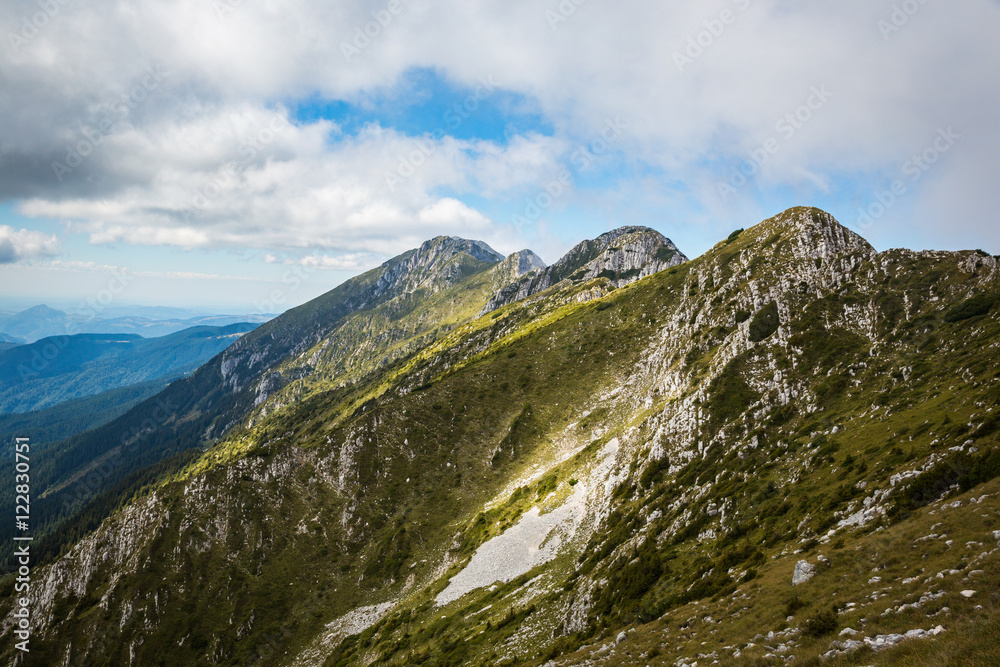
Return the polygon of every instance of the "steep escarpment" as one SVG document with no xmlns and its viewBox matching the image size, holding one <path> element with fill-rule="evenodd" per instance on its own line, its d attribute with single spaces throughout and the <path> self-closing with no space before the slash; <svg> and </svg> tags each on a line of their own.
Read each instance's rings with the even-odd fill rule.
<svg viewBox="0 0 1000 667">
<path fill-rule="evenodd" d="M 36 663 L 82 660 L 110 664 L 527 665 L 750 663 L 815 663 L 824 655 L 843 664 L 885 663 L 943 664 L 952 656 L 987 665 L 998 618 L 1000 542 L 1000 383 L 994 361 L 1000 342 L 996 261 L 979 252 L 876 251 L 820 210 L 796 208 L 726 239 L 702 256 L 616 288 L 608 274 L 505 305 L 482 317 L 469 319 L 348 384 L 311 385 L 114 515 L 60 559 L 34 573 L 40 586 Z M 479 289 L 487 296 L 492 282 L 484 271 Z"/>
</svg>

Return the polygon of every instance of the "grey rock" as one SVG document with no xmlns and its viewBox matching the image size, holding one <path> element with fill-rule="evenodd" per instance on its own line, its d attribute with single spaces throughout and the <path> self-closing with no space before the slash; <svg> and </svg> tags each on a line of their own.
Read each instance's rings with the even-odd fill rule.
<svg viewBox="0 0 1000 667">
<path fill-rule="evenodd" d="M 796 564 L 792 580 L 792 585 L 795 586 L 804 583 L 813 577 L 815 573 L 815 566 L 804 560 L 800 560 Z"/>
<path fill-rule="evenodd" d="M 500 289 L 524 275 L 534 271 L 546 268 L 546 264 L 539 256 L 529 249 L 524 249 L 510 254 L 492 269 L 495 281 L 496 289 Z"/>
<path fill-rule="evenodd" d="M 391 263 L 375 283 L 370 296 L 374 300 L 386 294 L 395 296 L 425 288 L 438 291 L 452 284 L 466 275 L 460 262 L 454 261 L 459 255 L 464 254 L 480 262 L 497 263 L 506 258 L 483 242 L 452 237 L 439 236 L 425 242 L 417 249 L 390 261 Z"/>
</svg>

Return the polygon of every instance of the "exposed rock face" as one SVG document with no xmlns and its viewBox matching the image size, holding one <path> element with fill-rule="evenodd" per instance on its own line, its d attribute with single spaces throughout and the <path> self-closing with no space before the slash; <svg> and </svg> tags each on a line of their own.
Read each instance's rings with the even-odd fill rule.
<svg viewBox="0 0 1000 667">
<path fill-rule="evenodd" d="M 793 255 L 798 259 L 813 258 L 826 259 L 849 253 L 861 253 L 865 255 L 876 255 L 875 250 L 864 238 L 838 223 L 834 217 L 826 212 L 815 208 L 797 207 L 786 211 L 762 223 L 761 228 L 779 233 L 788 229 L 794 229 L 796 233 Z"/>
<path fill-rule="evenodd" d="M 371 290 L 371 299 L 377 299 L 385 295 L 394 297 L 423 288 L 430 288 L 435 291 L 447 286 L 467 274 L 462 272 L 462 263 L 455 260 L 463 254 L 481 262 L 493 263 L 501 261 L 505 258 L 483 242 L 452 237 L 439 236 L 425 242 L 416 250 L 404 255 L 402 260 L 388 267 Z"/>
<path fill-rule="evenodd" d="M 616 288 L 665 269 L 689 261 L 672 242 L 653 229 L 634 227 L 622 227 L 602 235 L 596 239 L 581 242 L 553 265 L 529 274 L 499 290 L 493 295 L 483 310 L 483 314 L 547 289 L 563 281 L 582 282 L 599 277 L 608 277 Z"/>
<path fill-rule="evenodd" d="M 539 256 L 529 249 L 525 249 L 513 253 L 492 269 L 494 276 L 494 290 L 499 290 L 509 285 L 526 274 L 545 268 L 545 263 Z"/>
<path fill-rule="evenodd" d="M 804 560 L 801 560 L 796 563 L 792 580 L 792 585 L 796 586 L 806 582 L 814 576 L 815 572 L 815 566 Z"/>
</svg>

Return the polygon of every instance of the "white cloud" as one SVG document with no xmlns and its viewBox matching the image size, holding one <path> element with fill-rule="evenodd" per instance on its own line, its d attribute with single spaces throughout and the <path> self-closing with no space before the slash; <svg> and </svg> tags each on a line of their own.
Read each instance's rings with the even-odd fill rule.
<svg viewBox="0 0 1000 667">
<path fill-rule="evenodd" d="M 215 280 L 261 282 L 269 282 L 270 279 L 247 276 L 242 276 L 211 273 L 176 271 L 164 271 L 134 270 L 128 267 L 112 265 L 100 264 L 91 261 L 55 260 L 50 263 L 36 266 L 33 268 L 48 271 L 95 273 L 106 274 L 119 274 L 134 277 L 138 276 L 156 278 L 164 278 L 184 280 Z"/>
<path fill-rule="evenodd" d="M 173 122 L 147 137 L 134 130 L 108 139 L 108 146 L 130 156 L 107 169 L 133 185 L 107 196 L 37 197 L 24 201 L 19 208 L 24 215 L 67 220 L 70 230 L 87 233 L 94 244 L 170 245 L 182 248 L 251 247 L 266 249 L 320 248 L 390 254 L 404 250 L 435 234 L 489 234 L 494 225 L 488 218 L 455 199 L 430 194 L 441 187 L 470 192 L 485 173 L 494 190 L 509 189 L 536 182 L 544 171 L 555 169 L 560 144 L 541 135 L 523 137 L 505 147 L 488 141 L 460 141 L 450 137 L 416 139 L 376 126 L 330 145 L 325 139 L 334 127 L 325 122 L 302 126 L 291 123 L 284 112 L 244 109 L 234 118 L 227 109 L 182 125 Z M 399 164 L 419 151 L 420 158 L 401 171 Z M 387 184 L 387 173 L 396 180 Z"/>
<path fill-rule="evenodd" d="M 350 271 L 368 268 L 374 263 L 371 255 L 363 253 L 351 253 L 339 256 L 317 255 L 313 254 L 305 256 L 297 261 L 289 259 L 284 262 L 288 264 L 297 264 L 304 267 L 326 270 L 343 270 Z"/>
<path fill-rule="evenodd" d="M 59 250 L 59 243 L 56 236 L 24 229 L 18 230 L 6 225 L 0 225 L 0 264 L 9 264 L 24 260 L 56 255 Z"/>
<path fill-rule="evenodd" d="M 718 218 L 757 208 L 756 189 L 794 188 L 810 194 L 833 192 L 841 179 L 893 171 L 940 126 L 953 125 L 969 138 L 925 185 L 930 206 L 914 224 L 930 230 L 950 204 L 962 204 L 962 219 L 948 222 L 997 241 L 997 226 L 975 222 L 992 218 L 994 194 L 990 179 L 961 177 L 997 173 L 1000 142 L 994 121 L 1000 111 L 1000 89 L 988 84 L 1000 68 L 1000 10 L 995 2 L 927 3 L 897 31 L 887 35 L 878 26 L 894 12 L 891 0 L 846 0 L 837 4 L 764 0 L 586 2 L 564 17 L 556 0 L 487 2 L 411 0 L 349 63 L 340 47 L 385 4 L 352 0 L 321 7 L 304 0 L 240 4 L 220 18 L 212 3 L 190 0 L 126 4 L 119 0 L 67 4 L 38 34 L 0 58 L 0 113 L 6 121 L 0 129 L 0 196 L 23 201 L 25 215 L 66 219 L 97 243 L 116 242 L 184 247 L 335 248 L 341 252 L 393 253 L 438 233 L 497 235 L 497 224 L 442 197 L 441 191 L 478 194 L 501 200 L 522 188 L 538 187 L 618 116 L 627 125 L 615 147 L 641 175 L 624 196 L 644 197 L 652 177 L 662 190 L 644 201 L 677 199 Z M 251 141 L 287 112 L 273 103 L 313 95 L 363 102 L 376 88 L 393 86 L 412 68 L 432 68 L 449 79 L 474 87 L 483 76 L 527 97 L 555 127 L 553 138 L 516 132 L 504 143 L 442 137 L 405 180 L 389 188 L 384 175 L 419 148 L 415 139 L 374 125 L 351 137 L 330 122 L 284 127 L 253 151 Z M 780 143 L 748 187 L 727 203 L 720 199 L 715 185 L 771 137 Z M 60 183 L 51 165 L 109 120 L 112 130 Z M 778 131 L 777 121 L 806 104 L 813 86 L 827 86 L 833 96 L 789 137 Z M 7 3 L 0 10 L 0 34 L 19 33 L 25 4 Z M 701 52 L 678 68 L 690 40 L 702 41 Z M 863 197 L 871 187 L 860 183 L 845 199 Z M 724 9 L 734 20 L 719 28 Z M 149 66 L 163 75 L 150 83 Z M 624 194 L 608 192 L 607 205 Z"/>
</svg>

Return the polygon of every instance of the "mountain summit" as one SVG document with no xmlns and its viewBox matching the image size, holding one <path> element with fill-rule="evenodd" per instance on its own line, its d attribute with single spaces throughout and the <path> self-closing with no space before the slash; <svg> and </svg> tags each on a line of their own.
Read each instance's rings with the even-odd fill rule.
<svg viewBox="0 0 1000 667">
<path fill-rule="evenodd" d="M 495 272 L 497 282 L 495 286 L 498 290 L 514 282 L 523 275 L 545 268 L 545 263 L 539 256 L 529 249 L 524 249 L 513 253 L 497 266 Z"/>
<path fill-rule="evenodd" d="M 505 258 L 483 242 L 447 236 L 439 236 L 423 243 L 419 248 L 395 258 L 378 279 L 371 293 L 373 300 L 384 296 L 395 297 L 424 288 L 435 291 L 452 284 L 480 267 L 477 263 L 494 264 Z"/>
<path fill-rule="evenodd" d="M 637 226 L 619 228 L 601 235 L 596 239 L 581 242 L 553 265 L 535 271 L 499 290 L 492 296 L 482 312 L 487 313 L 507 304 L 520 300 L 549 288 L 563 281 L 580 284 L 598 277 L 608 278 L 613 286 L 618 287 L 688 260 L 672 242 L 653 229 Z"/>
</svg>

